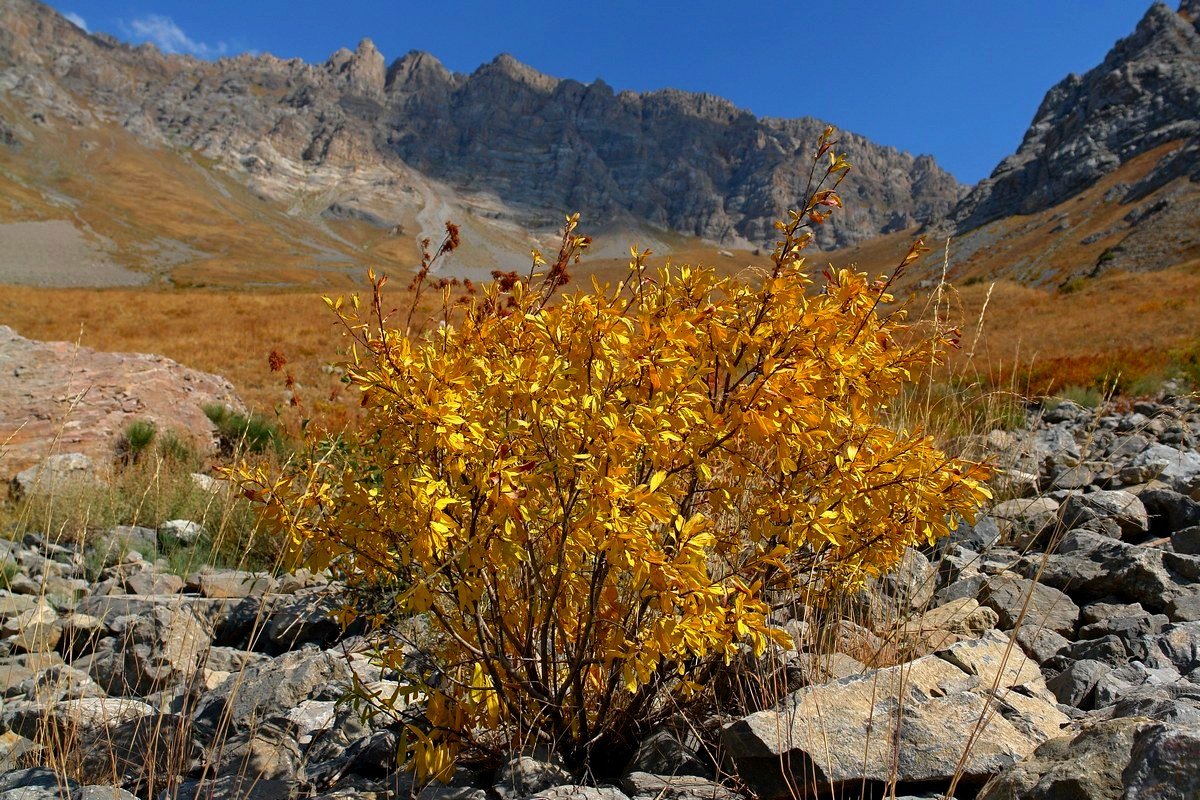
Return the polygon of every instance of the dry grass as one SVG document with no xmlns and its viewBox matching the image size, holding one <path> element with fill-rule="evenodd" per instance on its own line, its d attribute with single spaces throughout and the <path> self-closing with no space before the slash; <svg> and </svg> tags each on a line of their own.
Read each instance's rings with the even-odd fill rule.
<svg viewBox="0 0 1200 800">
<path fill-rule="evenodd" d="M 1017 375 L 1025 388 L 1035 393 L 1057 392 L 1069 386 L 1111 385 L 1115 380 L 1122 391 L 1150 390 L 1198 346 L 1195 320 L 1200 309 L 1200 264 L 1189 264 L 1149 274 L 1112 273 L 1087 283 L 1069 297 L 1004 281 L 994 284 L 978 348 L 972 356 L 974 325 L 990 288 L 981 284 L 964 287 L 956 300 L 964 325 L 964 349 L 954 354 L 951 362 L 959 373 L 972 368 L 988 385 L 1007 385 Z"/>
<path fill-rule="evenodd" d="M 322 368 L 338 359 L 343 338 L 317 292 L 231 292 L 210 290 L 122 289 L 90 290 L 0 286 L 0 319 L 26 337 L 44 340 L 76 340 L 95 349 L 160 353 L 190 366 L 227 376 L 250 406 L 268 415 L 288 403 L 281 377 L 268 372 L 267 357 L 273 348 L 287 356 L 289 369 L 302 386 L 302 398 L 315 407 L 326 406 L 342 385 Z M 1192 264 L 1143 275 L 1107 274 L 1068 296 L 1003 281 L 994 284 L 978 343 L 972 355 L 978 317 L 988 293 L 988 285 L 974 284 L 951 294 L 951 317 L 963 327 L 963 349 L 952 354 L 954 373 L 993 387 L 1015 388 L 1040 392 L 1111 381 L 1119 371 L 1127 381 L 1162 373 L 1173 352 L 1196 348 L 1195 320 L 1200 307 L 1200 265 Z M 404 292 L 398 288 L 392 295 L 401 306 Z"/>
<path fill-rule="evenodd" d="M 99 350 L 149 352 L 165 355 L 189 366 L 224 375 L 234 383 L 245 402 L 266 414 L 287 405 L 288 397 L 280 375 L 269 372 L 268 355 L 274 349 L 284 354 L 305 398 L 313 402 L 324 401 L 341 385 L 321 368 L 337 359 L 341 338 L 332 315 L 316 293 L 242 293 L 196 290 L 145 289 L 136 291 L 120 290 L 54 289 L 0 286 L 0 319 L 26 337 L 42 340 L 79 340 L 83 346 Z"/>
</svg>

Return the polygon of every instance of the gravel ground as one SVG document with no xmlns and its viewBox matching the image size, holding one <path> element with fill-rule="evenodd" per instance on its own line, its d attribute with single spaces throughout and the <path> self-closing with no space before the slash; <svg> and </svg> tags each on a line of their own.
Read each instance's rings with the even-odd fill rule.
<svg viewBox="0 0 1200 800">
<path fill-rule="evenodd" d="M 46 286 L 102 286 L 135 285 L 147 282 L 148 276 L 127 269 L 111 262 L 103 251 L 91 242 L 67 220 L 0 223 L 0 283 Z"/>
</svg>

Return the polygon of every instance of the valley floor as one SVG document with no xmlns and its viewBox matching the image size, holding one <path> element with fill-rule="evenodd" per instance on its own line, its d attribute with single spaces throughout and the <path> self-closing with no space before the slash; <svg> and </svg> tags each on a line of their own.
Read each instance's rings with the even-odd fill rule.
<svg viewBox="0 0 1200 800">
<path fill-rule="evenodd" d="M 1155 384 L 1181 368 L 1199 378 L 1200 339 L 1195 321 L 1200 315 L 1200 263 L 1194 262 L 1151 273 L 1107 273 L 1072 291 L 1031 288 L 1007 280 L 946 287 L 939 302 L 937 288 L 914 289 L 908 303 L 915 313 L 933 314 L 934 306 L 962 330 L 961 349 L 951 355 L 953 375 L 1022 393 L 1060 392 L 1070 387 L 1110 387 L 1115 381 L 1124 394 L 1153 390 Z M 328 367 L 338 360 L 344 339 L 317 292 L 308 291 L 234 291 L 132 287 L 97 289 L 0 285 L 0 321 L 29 339 L 70 341 L 99 350 L 161 353 L 188 366 L 227 376 L 249 406 L 267 414 L 288 402 L 282 376 L 269 372 L 267 355 L 276 350 L 289 361 L 287 369 L 301 385 L 302 398 L 314 406 L 328 405 L 341 386 Z M 616 263 L 592 263 L 591 269 L 610 281 L 618 275 Z M 708 263 L 733 264 L 733 259 L 713 253 L 707 259 L 699 252 L 685 254 Z M 393 302 L 405 306 L 402 278 L 394 281 Z M 589 281 L 588 272 L 582 268 L 575 285 Z"/>
</svg>

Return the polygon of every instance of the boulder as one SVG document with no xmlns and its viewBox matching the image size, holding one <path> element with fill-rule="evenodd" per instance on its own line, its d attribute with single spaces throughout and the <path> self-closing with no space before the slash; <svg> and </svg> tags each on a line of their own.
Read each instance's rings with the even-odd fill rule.
<svg viewBox="0 0 1200 800">
<path fill-rule="evenodd" d="M 1136 798 L 1160 798 L 1164 800 L 1185 800 L 1200 796 L 1200 759 L 1195 758 L 1200 746 L 1200 728 L 1162 723 L 1135 717 L 1100 721 L 1086 727 L 1078 733 L 1053 739 L 1039 746 L 1029 758 L 1011 766 L 990 780 L 979 793 L 977 800 L 1056 800 L 1070 798 L 1085 800 L 1122 800 Z"/>
<path fill-rule="evenodd" d="M 220 377 L 190 369 L 162 356 L 97 352 L 70 342 L 38 342 L 23 338 L 8 327 L 0 326 L 0 441 L 6 441 L 6 456 L 0 466 L 6 480 L 16 471 L 39 465 L 54 446 L 102 463 L 111 459 L 126 428 L 133 421 L 153 421 L 159 431 L 175 431 L 201 448 L 212 448 L 213 426 L 202 409 L 206 404 L 223 404 L 242 412 L 246 410 L 229 382 Z M 81 74 L 89 69 L 80 64 L 77 71 Z"/>
<path fill-rule="evenodd" d="M 0 696 L 10 696 L 15 693 L 14 688 L 23 681 L 36 678 L 40 673 L 65 665 L 62 657 L 57 653 L 20 653 L 0 657 Z"/>
<path fill-rule="evenodd" d="M 1173 692 L 1180 681 L 1179 673 L 1170 667 L 1149 667 L 1139 662 L 1131 662 L 1106 672 L 1100 677 L 1095 686 L 1095 708 L 1104 709 L 1114 705 L 1123 700 L 1134 700 L 1139 698 L 1148 700 L 1160 695 L 1160 691 Z M 1179 697 L 1171 697 L 1178 704 Z"/>
<path fill-rule="evenodd" d="M 544 761 L 525 755 L 521 755 L 510 759 L 502 765 L 498 771 L 493 791 L 501 800 L 519 800 L 553 787 L 572 784 L 572 775 L 560 765 L 548 761 Z"/>
<path fill-rule="evenodd" d="M 1161 611 L 1174 595 L 1184 593 L 1185 589 L 1164 565 L 1164 554 L 1160 550 L 1130 544 L 1090 531 L 1079 529 L 1067 532 L 1055 553 L 1047 557 L 1041 573 L 1041 583 L 1069 594 L 1075 600 L 1092 601 L 1114 596 L 1127 601 L 1139 602 L 1150 611 Z M 1041 558 L 1026 560 L 1025 571 L 1027 575 L 1036 574 Z"/>
<path fill-rule="evenodd" d="M 1050 701 L 1037 669 L 1017 648 L 1010 650 L 1003 636 L 956 644 L 944 653 L 795 692 L 774 709 L 753 714 L 723 727 L 722 742 L 753 790 L 762 798 L 788 798 L 794 785 L 836 786 L 866 781 L 936 781 L 949 779 L 958 769 L 965 743 L 963 736 L 947 737 L 946 731 L 972 731 L 985 718 L 961 767 L 968 780 L 980 780 L 1014 763 L 1057 732 L 1068 720 Z M 1021 691 L 1013 690 L 1015 680 L 1030 679 Z"/>
<path fill-rule="evenodd" d="M 1111 635 L 1120 640 L 1129 656 L 1145 662 L 1150 651 L 1150 641 L 1162 631 L 1169 623 L 1169 618 L 1163 614 L 1151 614 L 1144 612 L 1127 615 L 1114 615 L 1083 626 L 1079 632 L 1079 639 L 1101 639 Z"/>
<path fill-rule="evenodd" d="M 102 640 L 92 653 L 77 660 L 76 665 L 87 670 L 94 680 L 111 694 L 127 696 L 143 696 L 167 687 L 186 683 L 200 668 L 204 655 L 212 641 L 212 627 L 189 606 L 158 605 L 143 614 L 116 618 L 110 624 L 113 636 Z"/>
<path fill-rule="evenodd" d="M 938 653 L 940 657 L 960 668 L 967 674 L 978 678 L 982 687 L 986 689 L 1001 689 L 1019 686 L 1030 686 L 1039 687 L 1042 683 L 1041 672 L 1036 662 L 1032 661 L 1016 643 L 1011 643 L 1004 634 L 993 631 L 984 637 L 959 643 Z"/>
<path fill-rule="evenodd" d="M 1200 502 L 1173 490 L 1165 488 L 1151 488 L 1140 492 L 1138 496 L 1148 513 L 1151 531 L 1159 535 L 1167 535 L 1194 526 L 1200 526 Z"/>
<path fill-rule="evenodd" d="M 214 777 L 243 777 L 255 780 L 275 780 L 294 783 L 301 763 L 301 754 L 299 744 L 292 735 L 289 726 L 265 722 L 249 728 L 238 728 L 225 738 L 220 747 L 220 758 L 214 769 Z"/>
<path fill-rule="evenodd" d="M 1088 659 L 1100 661 L 1114 667 L 1124 665 L 1129 660 L 1129 654 L 1122 640 L 1114 635 L 1108 635 L 1095 639 L 1082 639 L 1069 645 L 1060 652 L 1060 658 L 1067 661 L 1082 659 Z"/>
<path fill-rule="evenodd" d="M 297 742 L 302 746 L 310 744 L 315 736 L 331 727 L 337 717 L 337 701 L 331 700 L 305 700 L 284 715 L 286 720 L 295 731 Z"/>
<path fill-rule="evenodd" d="M 133 572 L 120 580 L 122 587 L 126 593 L 141 595 L 153 595 L 157 596 L 177 594 L 184 589 L 184 580 L 178 576 L 170 573 L 159 572 L 152 569 L 146 569 Z"/>
<path fill-rule="evenodd" d="M 1138 798 L 1186 799 L 1200 797 L 1200 726 L 1179 726 L 1160 723 L 1145 731 L 1136 739 L 1130 755 L 1130 761 L 1122 774 L 1125 790 L 1125 797 Z"/>
<path fill-rule="evenodd" d="M 215 477 L 202 473 L 192 473 L 189 477 L 196 488 L 204 492 L 211 494 L 225 494 L 230 491 L 231 483 L 227 480 Z"/>
<path fill-rule="evenodd" d="M 530 796 L 529 800 L 629 800 L 626 795 L 616 788 L 611 786 L 596 787 L 573 785 L 564 785 L 550 788 Z"/>
<path fill-rule="evenodd" d="M 1094 693 L 1096 686 L 1103 677 L 1114 669 L 1111 665 L 1095 660 L 1083 659 L 1072 662 L 1060 673 L 1047 681 L 1047 686 L 1062 704 L 1085 710 L 1095 708 Z"/>
<path fill-rule="evenodd" d="M 898 565 L 890 572 L 879 579 L 877 588 L 903 613 L 927 608 L 933 597 L 936 588 L 936 573 L 925 556 L 917 550 L 911 547 L 906 549 Z"/>
<path fill-rule="evenodd" d="M 62 776 L 50 769 L 42 767 L 16 770 L 0 774 L 0 800 L 69 800 L 71 792 L 79 788 L 78 782 L 68 777 Z"/>
<path fill-rule="evenodd" d="M 101 687 L 92 680 L 86 672 L 66 665 L 58 665 L 37 671 L 34 675 L 14 684 L 4 687 L 4 694 L 11 696 L 21 696 L 41 702 L 55 702 L 74 699 L 104 697 L 105 693 Z"/>
<path fill-rule="evenodd" d="M 1200 622 L 1186 622 L 1168 626 L 1155 641 L 1155 645 L 1163 660 L 1171 665 L 1181 674 L 1188 674 L 1200 667 Z"/>
<path fill-rule="evenodd" d="M 216 778 L 190 779 L 180 782 L 169 796 L 174 800 L 296 800 L 296 786 L 294 782 L 284 779 L 261 779 L 251 775 L 224 775 Z"/>
<path fill-rule="evenodd" d="M 1079 608 L 1065 593 L 1049 586 L 1010 574 L 990 577 L 982 584 L 979 599 L 980 603 L 996 612 L 1002 629 L 1011 629 L 1026 625 L 1048 629 L 1066 636 L 1073 635 L 1079 616 Z"/>
<path fill-rule="evenodd" d="M 1040 745 L 1029 758 L 1010 766 L 987 783 L 979 794 L 977 800 L 1053 800 L 1070 797 L 1086 800 L 1118 800 L 1123 797 L 1122 769 L 1128 764 L 1135 740 L 1150 726 L 1146 720 L 1123 720 L 1096 723 L 1077 735 L 1058 737 Z"/>
<path fill-rule="evenodd" d="M 1200 524 L 1178 530 L 1171 534 L 1171 543 L 1174 550 L 1178 553 L 1196 555 L 1200 555 Z"/>
<path fill-rule="evenodd" d="M 1131 467 L 1141 468 L 1179 493 L 1190 496 L 1200 488 L 1200 452 L 1180 450 L 1167 444 L 1156 443 L 1149 446 L 1133 458 L 1130 463 Z"/>
<path fill-rule="evenodd" d="M 622 779 L 620 785 L 623 792 L 632 800 L 740 800 L 740 795 L 731 789 L 704 777 L 672 774 L 662 775 L 650 774 L 643 772 L 632 772 Z"/>
<path fill-rule="evenodd" d="M 101 468 L 86 455 L 81 453 L 64 453 L 46 457 L 41 463 L 18 472 L 12 479 L 10 486 L 10 494 L 15 499 L 36 495 L 54 495 L 83 486 L 95 485 L 100 482 L 103 476 Z"/>
<path fill-rule="evenodd" d="M 55 650 L 61 635 L 61 627 L 58 622 L 58 615 L 54 608 L 44 601 L 40 602 L 18 614 L 8 617 L 0 626 L 0 636 L 8 637 L 12 652 L 19 653 L 50 652 Z"/>
<path fill-rule="evenodd" d="M 206 694 L 197 702 L 193 716 L 199 726 L 214 731 L 225 720 L 235 729 L 251 728 L 260 720 L 286 715 L 306 700 L 333 700 L 340 697 L 352 680 L 351 671 L 344 658 L 335 653 L 308 649 L 286 653 L 269 661 L 248 666 L 242 672 L 233 675 L 216 689 Z"/>
<path fill-rule="evenodd" d="M 1147 510 L 1138 496 L 1124 490 L 1102 490 L 1082 494 L 1074 493 L 1069 496 L 1062 507 L 1062 521 L 1067 528 L 1080 527 L 1093 518 L 1111 519 L 1116 522 L 1124 539 L 1139 537 L 1149 530 L 1149 519 Z"/>
<path fill-rule="evenodd" d="M 691 721 L 681 716 L 668 720 L 641 740 L 626 769 L 630 773 L 668 774 L 673 775 L 708 775 L 712 769 L 703 753 L 705 746 L 698 736 Z M 805 677 L 812 677 L 813 672 L 806 672 Z M 858 664 L 859 670 L 864 668 Z"/>
<path fill-rule="evenodd" d="M 1172 670 L 1146 667 L 1144 677 L 1137 686 L 1126 690 L 1126 694 L 1095 714 L 1099 718 L 1112 718 L 1126 716 L 1145 716 L 1164 722 L 1178 722 L 1182 724 L 1200 724 L 1200 683 L 1182 679 Z M 1128 681 L 1129 675 L 1117 675 L 1118 679 Z"/>
<path fill-rule="evenodd" d="M 193 544 L 206 535 L 206 531 L 200 524 L 193 521 L 181 519 L 167 520 L 157 527 L 158 541 L 160 545 L 180 544 L 187 545 Z"/>
<path fill-rule="evenodd" d="M 1055 466 L 1052 470 L 1052 474 L 1044 484 L 1046 490 L 1079 490 L 1090 486 L 1097 478 L 1096 464 L 1088 463 L 1082 463 L 1075 466 Z"/>
<path fill-rule="evenodd" d="M 1195 590 L 1190 592 L 1172 597 L 1168 602 L 1164 610 L 1167 617 L 1173 622 L 1187 622 L 1200 621 L 1200 590 Z"/>
<path fill-rule="evenodd" d="M 15 702 L 6 704 L 0 716 L 4 728 L 32 739 L 44 734 L 48 729 L 60 736 L 71 735 L 82 730 L 97 728 L 102 729 L 154 713 L 154 709 L 144 702 L 130 698 L 97 698 L 93 697 L 48 703 L 28 702 Z"/>
<path fill-rule="evenodd" d="M 338 606 L 339 600 L 326 589 L 318 588 L 299 592 L 281 600 L 272 607 L 266 627 L 267 638 L 279 647 L 290 649 L 306 643 L 327 646 L 337 641 L 343 635 L 342 626 L 331 616 Z"/>
<path fill-rule="evenodd" d="M 219 630 L 242 601 L 236 599 L 208 598 L 186 595 L 157 596 L 119 595 L 97 596 L 93 595 L 80 599 L 75 608 L 76 612 L 100 619 L 107 626 L 112 626 L 118 618 L 129 616 L 142 616 L 162 607 L 174 610 L 186 608 L 214 629 Z"/>
<path fill-rule="evenodd" d="M 86 785 L 75 789 L 70 796 L 70 800 L 138 800 L 135 795 L 119 787 L 110 785 Z"/>
<path fill-rule="evenodd" d="M 259 596 L 275 591 L 278 585 L 277 581 L 269 575 L 238 570 L 212 570 L 199 573 L 197 582 L 200 594 L 205 597 L 214 598 L 242 598 L 252 596 Z"/>
<path fill-rule="evenodd" d="M 10 730 L 0 734 L 0 774 L 16 770 L 30 758 L 36 756 L 42 748 L 32 740 Z"/>
<path fill-rule="evenodd" d="M 973 526 L 964 521 L 960 523 L 954 532 L 948 537 L 939 543 L 939 549 L 945 550 L 954 546 L 962 546 L 977 553 L 986 551 L 998 543 L 1001 536 L 1000 529 L 995 519 L 987 514 L 979 517 Z"/>
<path fill-rule="evenodd" d="M 1008 500 L 996 504 L 988 514 L 996 521 L 1002 541 L 1012 543 L 1019 547 L 1026 547 L 1054 530 L 1058 523 L 1059 503 L 1051 497 L 1039 497 Z"/>
<path fill-rule="evenodd" d="M 1044 664 L 1056 656 L 1062 649 L 1070 644 L 1069 640 L 1057 633 L 1042 627 L 1030 625 L 1023 625 L 1016 631 L 1016 640 L 1030 657 L 1040 664 Z"/>
<path fill-rule="evenodd" d="M 129 548 L 151 552 L 157 547 L 157 533 L 155 529 L 141 526 L 119 525 L 108 530 L 106 538 L 110 545 L 117 545 L 113 549 Z"/>
<path fill-rule="evenodd" d="M 998 622 L 998 615 L 992 609 L 980 606 L 974 598 L 964 597 L 933 608 L 918 617 L 897 624 L 890 639 L 898 645 L 903 653 L 918 657 L 948 647 L 965 638 L 976 638 L 995 628 Z"/>
</svg>

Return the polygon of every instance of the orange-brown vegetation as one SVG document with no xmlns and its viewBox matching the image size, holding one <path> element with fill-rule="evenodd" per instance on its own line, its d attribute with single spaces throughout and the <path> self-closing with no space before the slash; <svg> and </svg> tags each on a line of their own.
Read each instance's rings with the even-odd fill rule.
<svg viewBox="0 0 1200 800">
<path fill-rule="evenodd" d="M 33 339 L 75 341 L 96 349 L 161 353 L 193 367 L 220 373 L 232 380 L 247 403 L 267 414 L 289 400 L 279 376 L 270 374 L 267 358 L 273 349 L 285 355 L 307 403 L 320 404 L 342 385 L 322 368 L 338 358 L 335 320 L 315 292 L 244 292 L 127 288 L 96 290 L 0 286 L 0 322 Z M 977 284 L 949 290 L 951 310 L 963 329 L 961 350 L 952 355 L 954 371 L 988 377 L 993 384 L 1052 391 L 1071 385 L 1098 385 L 1119 375 L 1127 382 L 1162 373 L 1173 354 L 1196 350 L 1198 338 L 1195 321 L 1200 310 L 1200 264 L 1194 263 L 1148 274 L 1108 273 L 1069 295 L 998 281 L 988 297 L 989 284 Z M 988 300 L 977 346 L 975 342 L 979 313 Z M 931 292 L 927 291 L 910 301 L 919 308 Z M 694 259 L 712 264 L 716 259 Z"/>
<path fill-rule="evenodd" d="M 1057 391 L 1069 386 L 1090 386 L 1134 392 L 1153 388 L 1153 382 L 1190 359 L 1194 371 L 1196 355 L 1200 355 L 1200 335 L 1196 323 L 1200 308 L 1200 261 L 1153 273 L 1112 273 L 1086 283 L 1068 296 L 1004 281 L 996 283 L 986 310 L 980 344 L 972 360 L 971 353 L 975 323 L 987 297 L 988 285 L 974 284 L 957 292 L 961 318 L 964 322 L 963 349 L 952 358 L 959 372 L 970 362 L 994 385 L 1008 385 L 1010 381 L 1039 393 Z"/>
<path fill-rule="evenodd" d="M 234 383 L 241 397 L 252 407 L 264 413 L 286 406 L 289 399 L 281 377 L 270 373 L 268 358 L 273 349 L 284 355 L 305 399 L 314 405 L 325 402 L 341 384 L 322 368 L 337 358 L 338 337 L 333 316 L 326 311 L 318 294 L 307 292 L 272 292 L 240 293 L 204 290 L 139 289 L 56 289 L 0 286 L 0 321 L 32 339 L 76 341 L 92 349 L 160 353 L 189 366 L 224 375 Z"/>
</svg>

